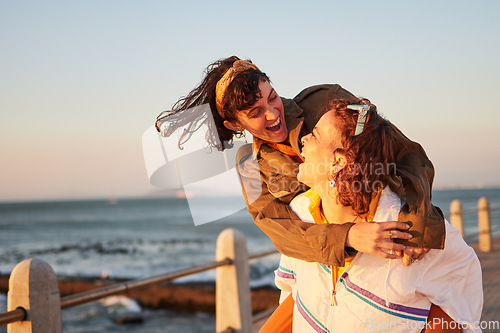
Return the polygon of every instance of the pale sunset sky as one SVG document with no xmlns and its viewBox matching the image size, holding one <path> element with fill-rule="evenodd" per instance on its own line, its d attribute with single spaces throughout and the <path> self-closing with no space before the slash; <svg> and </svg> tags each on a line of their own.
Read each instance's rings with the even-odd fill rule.
<svg viewBox="0 0 500 333">
<path fill-rule="evenodd" d="M 384 115 L 402 130 L 409 138 L 422 144 L 436 169 L 435 188 L 454 187 L 500 186 L 500 19 L 500 1 L 225 1 L 51 1 L 22 1 L 0 0 L 0 166 L 0 202 L 146 196 L 157 189 L 148 183 L 141 147 L 142 135 L 161 111 L 171 108 L 178 98 L 186 94 L 200 82 L 205 68 L 210 62 L 232 55 L 251 60 L 271 78 L 274 87 L 281 96 L 292 98 L 306 86 L 323 83 L 338 83 L 356 95 L 370 99 Z"/>
</svg>

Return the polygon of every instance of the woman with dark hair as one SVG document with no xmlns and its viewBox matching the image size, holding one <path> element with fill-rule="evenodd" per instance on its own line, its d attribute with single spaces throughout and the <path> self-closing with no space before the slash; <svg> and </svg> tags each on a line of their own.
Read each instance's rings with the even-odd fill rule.
<svg viewBox="0 0 500 333">
<path fill-rule="evenodd" d="M 243 116 L 242 110 L 250 110 L 263 96 L 260 89 L 261 83 L 266 83 L 270 85 L 270 78 L 249 61 L 243 61 L 234 56 L 217 61 L 209 65 L 206 70 L 206 75 L 202 82 L 186 96 L 178 100 L 174 105 L 171 111 L 162 112 L 158 117 L 156 124 L 157 131 L 161 131 L 161 126 L 165 121 L 169 126 L 166 130 L 173 131 L 182 126 L 188 126 L 186 131 L 180 137 L 179 145 L 188 140 L 192 133 L 199 128 L 201 119 L 192 118 L 196 113 L 190 114 L 192 108 L 204 104 L 209 104 L 215 124 L 208 123 L 210 131 L 207 135 L 208 143 L 220 150 L 231 148 L 233 137 L 243 136 L 243 131 L 225 125 L 237 121 L 237 115 Z M 287 137 L 286 128 L 282 128 L 286 131 L 274 137 L 271 130 L 268 134 L 268 139 L 283 141 Z M 274 102 L 282 115 L 283 107 L 278 105 L 279 97 Z M 213 138 L 221 139 L 215 141 Z"/>
<path fill-rule="evenodd" d="M 446 221 L 446 242 L 443 250 L 432 250 L 410 267 L 404 267 L 401 261 L 388 260 L 371 254 L 359 253 L 342 267 L 334 267 L 283 256 L 276 272 L 276 284 L 282 291 L 282 300 L 291 295 L 295 301 L 293 313 L 293 332 L 418 332 L 426 330 L 434 332 L 478 332 L 477 324 L 481 316 L 482 298 L 481 267 L 474 250 L 466 244 L 457 230 Z M 390 221 L 397 217 L 405 201 L 390 189 L 390 176 L 395 171 L 397 156 L 396 145 L 402 134 L 395 126 L 377 113 L 376 107 L 365 100 L 357 100 L 354 106 L 344 100 L 335 100 L 330 111 L 325 113 L 311 133 L 302 138 L 304 163 L 299 166 L 298 180 L 308 185 L 312 189 L 295 197 L 289 205 L 305 221 L 318 224 L 348 221 L 362 224 L 366 221 Z"/>
<path fill-rule="evenodd" d="M 306 188 L 297 182 L 296 176 L 300 161 L 300 138 L 309 133 L 324 112 L 326 104 L 335 98 L 355 99 L 354 95 L 337 85 L 323 85 L 307 88 L 293 100 L 279 97 L 271 85 L 268 76 L 249 61 L 243 61 L 234 56 L 215 62 L 207 67 L 206 75 L 200 85 L 175 104 L 172 111 L 163 112 L 158 118 L 156 124 L 158 130 L 167 136 L 181 126 L 186 128 L 179 141 L 179 145 L 188 140 L 191 134 L 205 123 L 208 127 L 207 139 L 212 146 L 220 150 L 230 148 L 233 137 L 242 135 L 246 129 L 253 135 L 253 143 L 240 148 L 236 162 L 248 210 L 255 222 L 270 238 L 280 253 L 308 261 L 313 261 L 335 266 L 343 265 L 346 257 L 354 255 L 358 251 L 375 254 L 385 258 L 398 258 L 394 251 L 404 251 L 404 262 L 408 265 L 414 259 L 422 256 L 425 248 L 442 248 L 444 241 L 444 226 L 442 213 L 429 203 L 434 168 L 420 146 L 402 136 L 397 147 L 396 173 L 390 177 L 391 187 L 405 198 L 408 204 L 397 219 L 401 222 L 356 224 L 352 223 L 313 225 L 301 221 L 287 205 L 296 194 L 303 192 Z M 213 123 L 193 112 L 193 107 L 209 104 L 213 118 Z M 407 220 L 411 226 L 411 234 L 401 231 L 408 229 Z M 399 239 L 400 245 L 392 239 Z"/>
</svg>

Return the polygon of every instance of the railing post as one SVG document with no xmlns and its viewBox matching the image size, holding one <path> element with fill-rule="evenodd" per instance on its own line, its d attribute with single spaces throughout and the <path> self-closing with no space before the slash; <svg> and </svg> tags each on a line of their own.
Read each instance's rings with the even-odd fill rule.
<svg viewBox="0 0 500 333">
<path fill-rule="evenodd" d="M 12 323 L 7 325 L 7 333 L 61 333 L 62 329 L 60 295 L 56 276 L 50 265 L 41 260 L 35 259 L 27 259 L 16 265 L 11 274 L 9 280 L 9 287 L 7 305 L 8 311 L 14 310 L 20 307 L 26 310 L 27 316 L 24 321 Z"/>
<path fill-rule="evenodd" d="M 479 250 L 482 252 L 491 252 L 491 239 L 490 222 L 490 218 L 489 203 L 486 197 L 481 197 L 478 202 L 478 217 L 479 239 Z"/>
<path fill-rule="evenodd" d="M 463 224 L 463 220 L 462 207 L 461 202 L 457 199 L 456 199 L 451 202 L 450 207 L 450 222 L 454 227 L 458 229 L 462 237 L 464 237 Z"/>
<path fill-rule="evenodd" d="M 233 260 L 233 265 L 220 266 L 216 270 L 216 332 L 226 331 L 227 328 L 232 328 L 235 332 L 250 333 L 252 328 L 251 297 L 250 293 L 249 276 L 248 255 L 245 238 L 241 232 L 233 229 L 226 229 L 218 236 L 216 248 L 216 260 L 219 261 L 228 258 Z"/>
</svg>

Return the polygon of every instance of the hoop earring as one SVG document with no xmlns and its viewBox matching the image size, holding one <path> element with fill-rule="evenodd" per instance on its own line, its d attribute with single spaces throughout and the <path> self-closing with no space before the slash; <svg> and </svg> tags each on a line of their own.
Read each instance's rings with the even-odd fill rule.
<svg viewBox="0 0 500 333">
<path fill-rule="evenodd" d="M 333 171 L 330 171 L 330 174 L 328 178 L 330 178 L 329 183 L 329 187 L 331 188 L 336 187 L 336 183 L 334 179 L 335 179 Z"/>
<path fill-rule="evenodd" d="M 245 144 L 249 144 L 248 143 L 246 136 L 246 131 L 244 130 L 241 132 L 245 141 Z"/>
</svg>

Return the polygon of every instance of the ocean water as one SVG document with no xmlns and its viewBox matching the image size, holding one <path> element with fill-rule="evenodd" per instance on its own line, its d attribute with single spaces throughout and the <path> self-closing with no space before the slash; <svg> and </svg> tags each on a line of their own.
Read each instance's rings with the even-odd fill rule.
<svg viewBox="0 0 500 333">
<path fill-rule="evenodd" d="M 59 276 L 96 276 L 107 275 L 113 278 L 142 278 L 171 272 L 214 261 L 216 240 L 219 233 L 226 228 L 238 228 L 246 237 L 249 254 L 256 253 L 274 248 L 268 237 L 255 226 L 246 210 L 242 210 L 221 220 L 198 226 L 193 223 L 186 200 L 174 198 L 123 199 L 116 202 L 95 201 L 7 203 L 0 204 L 0 273 L 9 274 L 16 264 L 24 259 L 36 257 L 49 263 Z M 114 303 L 95 302 L 63 310 L 63 328 L 65 332 L 215 332 L 215 320 L 213 315 L 201 313 L 184 313 L 162 310 L 140 309 L 144 322 L 140 324 L 118 325 L 111 320 L 117 312 L 129 309 L 131 305 L 122 300 Z M 452 199 L 460 199 L 464 209 L 476 209 L 478 199 L 483 196 L 489 198 L 491 207 L 500 207 L 500 189 L 476 189 L 472 190 L 446 190 L 433 192 L 433 202 L 447 213 Z M 279 254 L 250 261 L 252 286 L 273 285 L 273 272 L 279 260 Z M 176 280 L 177 282 L 198 281 L 214 281 L 216 270 L 212 270 Z M 477 233 L 477 213 L 465 215 L 465 234 Z M 500 210 L 491 211 L 493 226 L 497 228 L 496 235 L 500 235 Z M 240 201 L 232 198 L 216 198 L 230 207 Z M 6 310 L 6 295 L 0 295 L 0 313 Z M 213 209 L 214 203 L 207 199 L 206 209 Z M 0 332 L 6 332 L 5 327 L 0 327 Z"/>
<path fill-rule="evenodd" d="M 169 198 L 167 199 L 151 199 L 121 200 L 115 203 L 103 201 L 32 203 L 0 204 L 0 243 L 2 247 L 0 259 L 0 273 L 10 272 L 17 263 L 26 258 L 34 257 L 47 261 L 53 268 L 57 274 L 73 276 L 98 276 L 105 274 L 112 278 L 135 278 L 151 276 L 210 262 L 215 260 L 215 244 L 218 233 L 227 228 L 236 228 L 245 234 L 249 251 L 253 253 L 272 248 L 272 244 L 252 222 L 248 213 L 244 210 L 218 221 L 198 226 L 193 225 L 186 199 Z M 211 271 L 182 279 L 183 282 L 193 280 L 214 280 L 215 273 Z M 217 198 L 229 205 L 233 204 L 234 198 Z M 207 210 L 214 205 L 207 199 Z M 254 283 L 258 284 L 260 276 Z"/>
<path fill-rule="evenodd" d="M 57 275 L 94 277 L 104 275 L 114 278 L 136 279 L 164 274 L 214 261 L 216 240 L 220 232 L 227 228 L 234 228 L 244 233 L 250 255 L 274 248 L 270 240 L 253 223 L 247 211 L 243 210 L 218 221 L 198 226 L 194 225 L 186 199 L 168 198 L 148 198 L 113 202 L 101 201 L 41 202 L 0 204 L 0 273 L 9 274 L 18 262 L 28 258 L 38 258 L 49 263 Z M 89 304 L 63 310 L 63 328 L 65 332 L 215 332 L 215 319 L 213 315 L 202 313 L 183 313 L 161 310 L 142 309 L 143 324 L 116 325 L 112 320 L 116 306 L 106 306 L 101 302 L 94 302 Z M 250 261 L 252 286 L 273 285 L 273 271 L 279 261 L 278 254 Z M 175 282 L 215 281 L 215 269 L 175 280 Z M 233 198 L 216 198 L 230 206 L 241 202 Z M 6 311 L 6 295 L 0 295 L 0 312 Z M 207 200 L 206 209 L 213 209 L 214 203 Z M 5 327 L 0 327 L 0 332 L 6 332 Z"/>
</svg>

